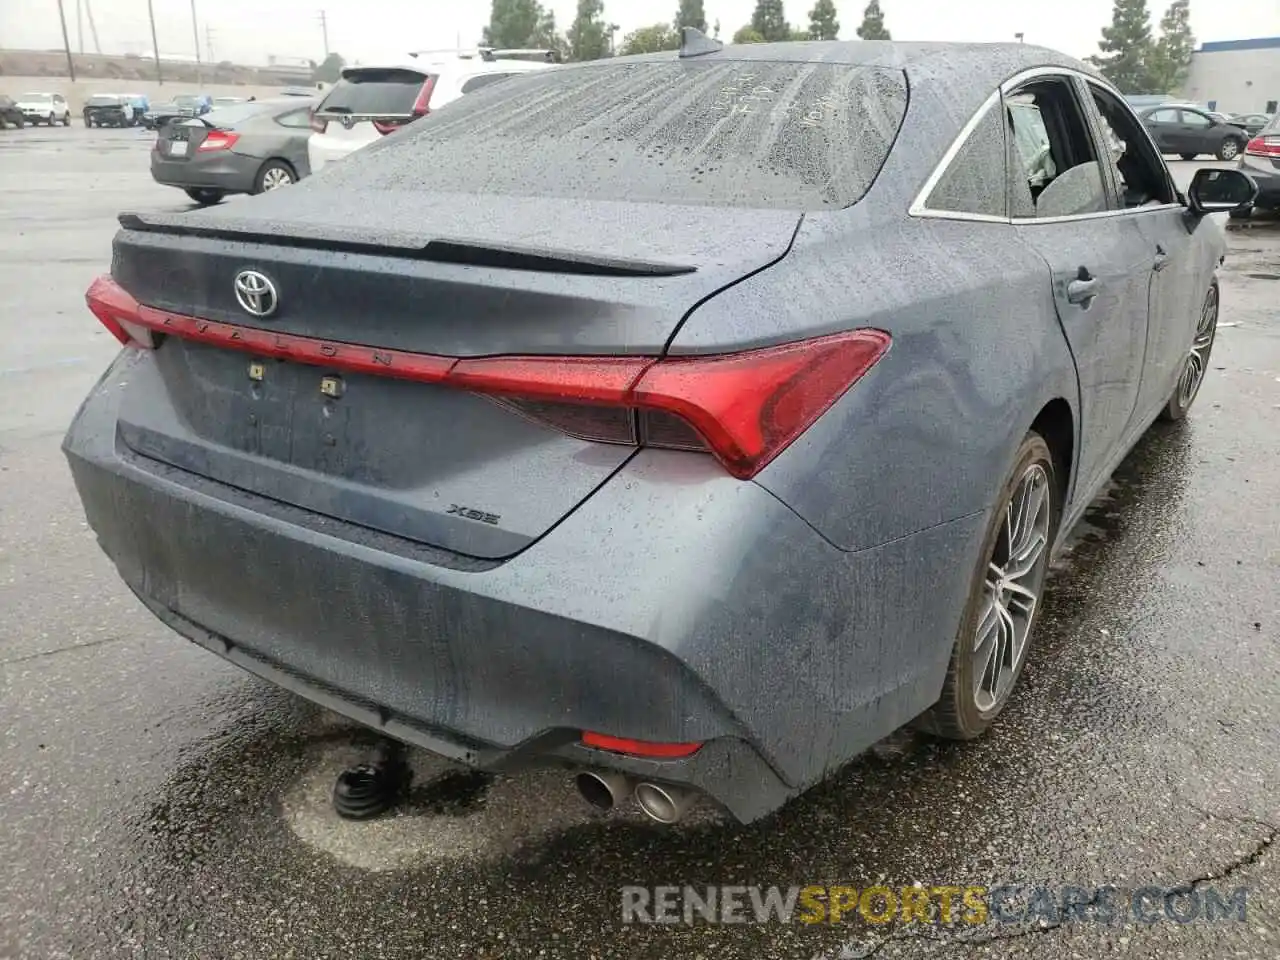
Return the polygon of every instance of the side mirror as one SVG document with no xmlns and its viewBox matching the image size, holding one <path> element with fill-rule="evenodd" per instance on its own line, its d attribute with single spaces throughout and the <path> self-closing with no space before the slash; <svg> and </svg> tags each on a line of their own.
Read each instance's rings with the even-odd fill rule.
<svg viewBox="0 0 1280 960">
<path fill-rule="evenodd" d="M 1258 197 L 1259 189 L 1253 178 L 1239 170 L 1201 169 L 1195 175 L 1187 192 L 1187 204 L 1191 213 L 1198 217 L 1217 212 L 1228 212 L 1250 208 Z"/>
</svg>

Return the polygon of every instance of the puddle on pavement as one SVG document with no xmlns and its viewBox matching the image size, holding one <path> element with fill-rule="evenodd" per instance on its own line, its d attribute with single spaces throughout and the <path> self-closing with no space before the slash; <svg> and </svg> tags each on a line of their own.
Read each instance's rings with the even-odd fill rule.
<svg viewBox="0 0 1280 960">
<path fill-rule="evenodd" d="M 511 776 L 480 773 L 412 748 L 407 758 L 414 775 L 405 802 L 383 817 L 363 822 L 343 820 L 332 809 L 331 796 L 336 776 L 348 766 L 366 759 L 366 744 L 320 742 L 307 751 L 303 767 L 281 800 L 285 822 L 302 842 L 350 866 L 371 871 L 389 871 L 420 867 L 443 861 L 471 861 L 509 856 L 574 827 L 605 820 L 648 825 L 649 821 L 630 803 L 608 814 L 593 810 L 578 794 L 569 770 L 554 768 L 523 770 Z M 710 808 L 695 808 L 681 825 L 681 829 L 722 822 L 719 814 Z"/>
</svg>

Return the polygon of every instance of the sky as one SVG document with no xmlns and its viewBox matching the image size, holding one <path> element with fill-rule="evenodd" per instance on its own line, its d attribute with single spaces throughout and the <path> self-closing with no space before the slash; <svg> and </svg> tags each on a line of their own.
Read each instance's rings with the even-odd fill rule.
<svg viewBox="0 0 1280 960">
<path fill-rule="evenodd" d="M 195 0 L 203 57 L 210 39 L 215 60 L 265 64 L 270 56 L 321 59 L 325 50 L 318 12 L 325 10 L 330 46 L 351 62 L 398 58 L 409 49 L 434 49 L 476 44 L 489 13 L 489 0 Z M 1095 53 L 1102 26 L 1109 22 L 1113 0 L 880 0 L 895 40 L 1004 41 L 1022 31 L 1028 42 L 1053 47 L 1078 57 Z M 1227 40 L 1280 35 L 1280 0 L 1192 0 L 1192 24 L 1199 41 Z M 104 53 L 150 52 L 147 0 L 63 0 L 73 49 L 79 49 L 77 3 L 90 3 Z M 62 47 L 56 0 L 0 0 L 0 48 L 49 48 Z M 194 51 L 191 0 L 153 0 L 161 53 L 190 56 Z M 673 18 L 679 0 L 605 0 L 606 18 L 626 32 L 637 27 Z M 726 38 L 749 20 L 756 0 L 705 0 L 709 24 L 719 20 Z M 844 38 L 854 38 L 867 0 L 836 0 Z M 813 0 L 785 0 L 789 21 L 806 24 Z M 562 31 L 573 20 L 576 0 L 551 0 Z M 1151 0 L 1154 20 L 1158 20 L 1168 0 Z M 85 51 L 94 52 L 87 20 L 83 28 Z"/>
</svg>

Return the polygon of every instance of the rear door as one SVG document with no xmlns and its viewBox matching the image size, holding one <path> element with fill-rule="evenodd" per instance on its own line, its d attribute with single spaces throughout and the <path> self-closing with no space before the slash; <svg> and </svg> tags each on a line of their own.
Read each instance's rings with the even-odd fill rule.
<svg viewBox="0 0 1280 960">
<path fill-rule="evenodd" d="M 1052 177 L 1044 181 L 1044 165 L 1012 175 L 1010 209 L 1022 237 L 1042 255 L 1051 268 L 1053 292 L 1059 316 L 1076 364 L 1080 387 L 1081 438 L 1078 473 L 1080 489 L 1091 489 L 1114 459 L 1122 443 L 1137 400 L 1147 333 L 1148 294 L 1152 262 L 1147 241 L 1132 218 L 1116 215 L 1104 162 L 1109 162 L 1095 136 L 1084 104 L 1072 76 L 1043 76 L 1004 93 L 1021 101 L 1023 108 L 1009 113 L 1014 126 L 1039 118 L 1050 148 Z"/>
<path fill-rule="evenodd" d="M 1181 120 L 1179 111 L 1175 108 L 1160 108 L 1146 115 L 1145 124 L 1162 153 L 1178 153 L 1183 152 L 1180 145 L 1183 141 L 1181 131 Z"/>
</svg>

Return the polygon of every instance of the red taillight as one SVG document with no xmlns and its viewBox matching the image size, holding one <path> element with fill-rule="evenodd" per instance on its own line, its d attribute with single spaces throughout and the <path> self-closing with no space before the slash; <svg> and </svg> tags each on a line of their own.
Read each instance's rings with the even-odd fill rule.
<svg viewBox="0 0 1280 960">
<path fill-rule="evenodd" d="M 629 402 L 642 409 L 660 410 L 680 418 L 692 426 L 731 473 L 743 479 L 752 477 L 800 435 L 874 365 L 890 345 L 889 335 L 879 330 L 859 330 L 724 356 L 667 358 L 649 368 L 631 392 Z"/>
<path fill-rule="evenodd" d="M 690 756 L 702 747 L 702 742 L 684 743 L 665 743 L 645 741 L 616 737 L 584 730 L 581 739 L 583 745 L 607 751 L 649 758 L 681 758 Z"/>
<path fill-rule="evenodd" d="M 587 439 L 712 452 L 736 478 L 752 478 L 810 426 L 878 361 L 891 344 L 887 332 L 864 329 L 733 354 L 679 357 L 621 357 L 518 356 L 461 359 L 331 341 L 178 315 L 140 305 L 109 277 L 101 277 L 87 291 L 90 308 L 121 342 L 151 346 L 151 330 L 231 349 L 346 371 L 443 384 L 487 395 L 561 431 Z"/>
<path fill-rule="evenodd" d="M 412 112 L 415 117 L 420 117 L 428 115 L 430 111 L 430 102 L 437 80 L 436 75 L 428 75 L 419 91 L 412 108 Z"/>
<path fill-rule="evenodd" d="M 321 134 L 325 133 L 327 129 L 328 121 L 317 116 L 313 108 L 310 112 L 310 127 L 312 131 Z"/>
<path fill-rule="evenodd" d="M 211 130 L 197 148 L 197 152 L 206 152 L 217 151 L 231 148 L 239 140 L 239 134 L 230 131 Z"/>
<path fill-rule="evenodd" d="M 382 135 L 386 135 L 394 132 L 404 125 L 403 122 L 397 121 L 374 120 L 372 123 L 375 129 Z"/>
<path fill-rule="evenodd" d="M 1247 145 L 1246 150 L 1247 155 L 1275 158 L 1280 158 L 1280 136 L 1259 136 L 1250 141 Z"/>
<path fill-rule="evenodd" d="M 113 336 L 123 344 L 150 348 L 154 347 L 153 331 L 140 322 L 138 303 L 110 277 L 104 276 L 95 280 L 86 293 L 86 300 L 90 310 Z"/>
</svg>

